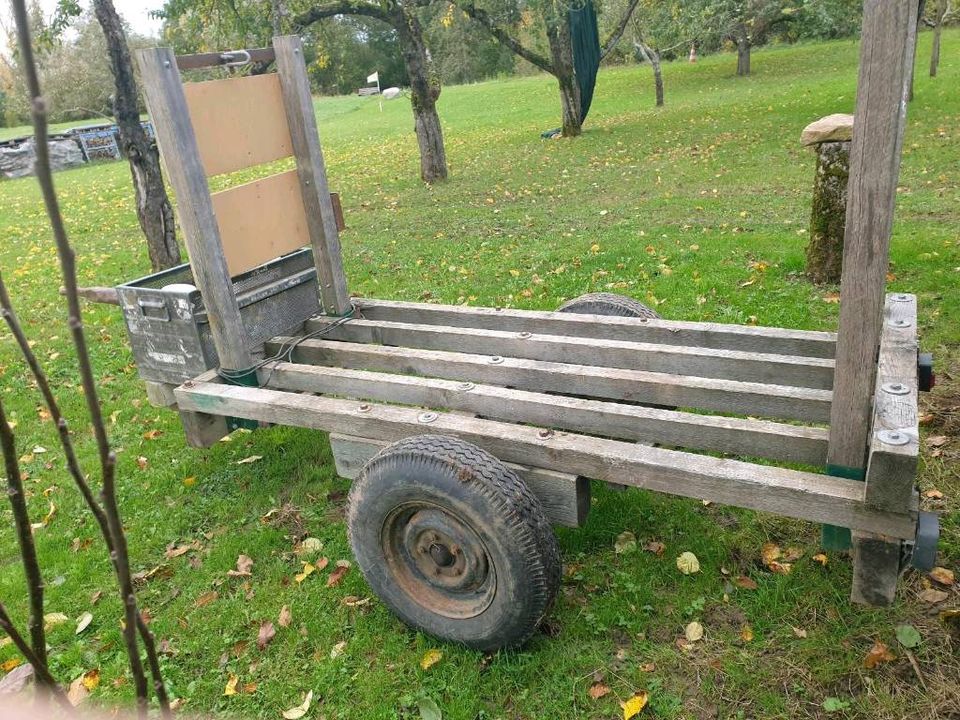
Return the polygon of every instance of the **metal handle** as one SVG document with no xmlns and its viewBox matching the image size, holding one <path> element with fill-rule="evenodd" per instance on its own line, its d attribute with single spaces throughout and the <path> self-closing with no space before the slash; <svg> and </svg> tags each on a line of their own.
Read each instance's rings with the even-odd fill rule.
<svg viewBox="0 0 960 720">
<path fill-rule="evenodd" d="M 170 318 L 169 310 L 166 303 L 163 299 L 155 298 L 146 298 L 140 297 L 137 301 L 142 314 L 146 318 L 156 319 L 169 322 Z"/>
<path fill-rule="evenodd" d="M 251 55 L 249 51 L 245 50 L 233 50 L 221 54 L 221 61 L 224 66 L 229 67 L 235 67 L 245 65 L 251 63 Z"/>
</svg>

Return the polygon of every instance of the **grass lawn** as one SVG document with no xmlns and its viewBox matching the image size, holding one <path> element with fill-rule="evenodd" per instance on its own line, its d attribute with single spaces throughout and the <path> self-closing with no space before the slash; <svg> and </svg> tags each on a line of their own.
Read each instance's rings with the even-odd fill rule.
<svg viewBox="0 0 960 720">
<path fill-rule="evenodd" d="M 409 631 L 373 598 L 355 568 L 332 588 L 325 583 L 336 560 L 350 558 L 343 522 L 346 481 L 336 478 L 325 435 L 286 427 L 234 436 L 206 452 L 186 448 L 176 415 L 147 405 L 116 308 L 89 305 L 84 314 L 121 471 L 119 491 L 142 603 L 167 651 L 163 660 L 171 691 L 190 710 L 225 716 L 275 718 L 314 690 L 309 718 L 417 718 L 420 699 L 432 698 L 448 720 L 492 718 L 611 718 L 623 715 L 617 703 L 641 689 L 651 694 L 647 717 L 684 718 L 919 718 L 954 717 L 960 706 L 960 633 L 938 617 L 960 601 L 957 587 L 936 607 L 918 598 L 930 581 L 910 571 L 894 608 L 870 609 L 848 605 L 850 561 L 843 553 L 815 563 L 820 529 L 812 524 L 639 491 L 615 493 L 597 485 L 587 526 L 559 532 L 566 578 L 545 631 L 521 650 L 488 657 L 450 645 L 427 671 L 419 663 L 437 641 Z M 452 179 L 433 188 L 421 185 L 409 103 L 343 97 L 316 101 L 331 185 L 341 193 L 349 227 L 342 242 L 352 292 L 363 296 L 547 309 L 586 291 L 609 290 L 638 297 L 670 318 L 828 329 L 836 328 L 836 288 L 811 286 L 802 276 L 814 158 L 798 144 L 801 128 L 819 116 L 853 109 L 858 45 L 845 41 L 758 51 L 750 78 L 735 78 L 733 56 L 665 65 L 666 108 L 654 109 L 648 68 L 619 68 L 602 71 L 586 133 L 576 141 L 542 141 L 538 132 L 556 126 L 560 108 L 553 78 L 537 77 L 445 88 L 440 103 Z M 957 386 L 960 301 L 960 65 L 960 30 L 945 31 L 940 78 L 925 77 L 930 35 L 921 35 L 915 100 L 910 107 L 893 242 L 890 289 L 918 293 L 923 347 L 936 353 L 942 385 L 928 402 L 927 436 L 946 436 L 947 444 L 922 456 L 920 487 L 944 494 L 923 504 L 944 511 L 940 565 L 960 568 L 960 493 Z M 95 527 L 63 469 L 53 430 L 7 334 L 0 329 L 0 374 L 4 401 L 15 422 L 34 516 L 50 611 L 70 617 L 50 630 L 53 670 L 65 682 L 97 667 L 103 677 L 91 700 L 129 703 L 132 693 L 118 627 L 120 607 Z M 90 472 L 95 458 L 67 338 L 54 249 L 34 179 L 0 182 L 0 262 L 31 337 L 53 377 Z M 134 212 L 128 167 L 115 163 L 62 172 L 56 180 L 85 285 L 113 285 L 149 271 Z M 12 530 L 0 535 L 0 597 L 22 622 L 27 615 L 24 588 Z M 293 554 L 294 540 L 305 535 L 320 539 L 330 567 L 296 582 L 304 557 Z M 759 560 L 765 541 L 803 550 L 790 575 L 771 574 Z M 614 554 L 614 540 L 624 529 L 666 545 L 665 553 Z M 287 605 L 294 618 L 263 651 L 257 648 L 258 628 Z M 917 627 L 923 639 L 910 658 L 893 635 L 903 622 Z M 863 660 L 876 640 L 890 645 L 897 659 L 866 670 Z M 705 626 L 705 638 L 686 651 L 675 642 L 692 619 Z M 703 571 L 687 577 L 677 572 L 674 559 L 685 550 L 697 554 Z M 240 553 L 254 559 L 251 579 L 227 577 Z M 756 580 L 756 590 L 725 587 L 724 571 Z M 612 690 L 596 701 L 587 693 L 596 676 Z M 93 625 L 77 636 L 74 619 L 90 610 Z M 231 676 L 238 676 L 237 695 L 223 695 Z M 16 656 L 8 645 L 0 650 L 0 663 Z"/>
</svg>

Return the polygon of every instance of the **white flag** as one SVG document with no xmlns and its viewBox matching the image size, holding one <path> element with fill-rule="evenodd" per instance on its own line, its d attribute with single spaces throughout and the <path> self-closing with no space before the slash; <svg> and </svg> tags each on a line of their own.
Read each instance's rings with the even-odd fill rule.
<svg viewBox="0 0 960 720">
<path fill-rule="evenodd" d="M 380 73 L 376 72 L 367 77 L 367 83 L 378 83 L 379 81 L 379 74 Z"/>
</svg>

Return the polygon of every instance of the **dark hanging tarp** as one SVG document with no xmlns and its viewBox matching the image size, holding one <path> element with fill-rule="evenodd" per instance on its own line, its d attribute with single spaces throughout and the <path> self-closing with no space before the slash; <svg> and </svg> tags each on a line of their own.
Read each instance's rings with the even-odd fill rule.
<svg viewBox="0 0 960 720">
<path fill-rule="evenodd" d="M 588 0 L 583 6 L 570 8 L 568 12 L 568 21 L 570 33 L 575 74 L 575 79 L 579 87 L 581 102 L 580 122 L 584 122 L 590 109 L 600 62 L 600 46 L 596 12 L 592 1 Z M 542 133 L 542 137 L 551 137 L 561 132 L 561 127 Z"/>
<path fill-rule="evenodd" d="M 569 9 L 569 22 L 575 72 L 581 99 L 581 123 L 585 120 L 590 109 L 600 62 L 600 46 L 596 13 L 593 3 L 588 1 L 582 7 Z"/>
</svg>

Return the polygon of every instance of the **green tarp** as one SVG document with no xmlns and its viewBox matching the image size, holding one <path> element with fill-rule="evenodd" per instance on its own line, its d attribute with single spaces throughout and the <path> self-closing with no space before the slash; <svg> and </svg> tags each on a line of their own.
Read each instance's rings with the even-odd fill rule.
<svg viewBox="0 0 960 720">
<path fill-rule="evenodd" d="M 581 104 L 580 123 L 585 120 L 590 109 L 600 62 L 600 47 L 596 13 L 593 2 L 589 1 L 580 7 L 572 8 L 568 11 L 568 22 L 570 31 L 575 77 L 580 92 Z M 542 137 L 551 137 L 560 133 L 562 128 L 558 128 L 542 133 Z"/>
</svg>

